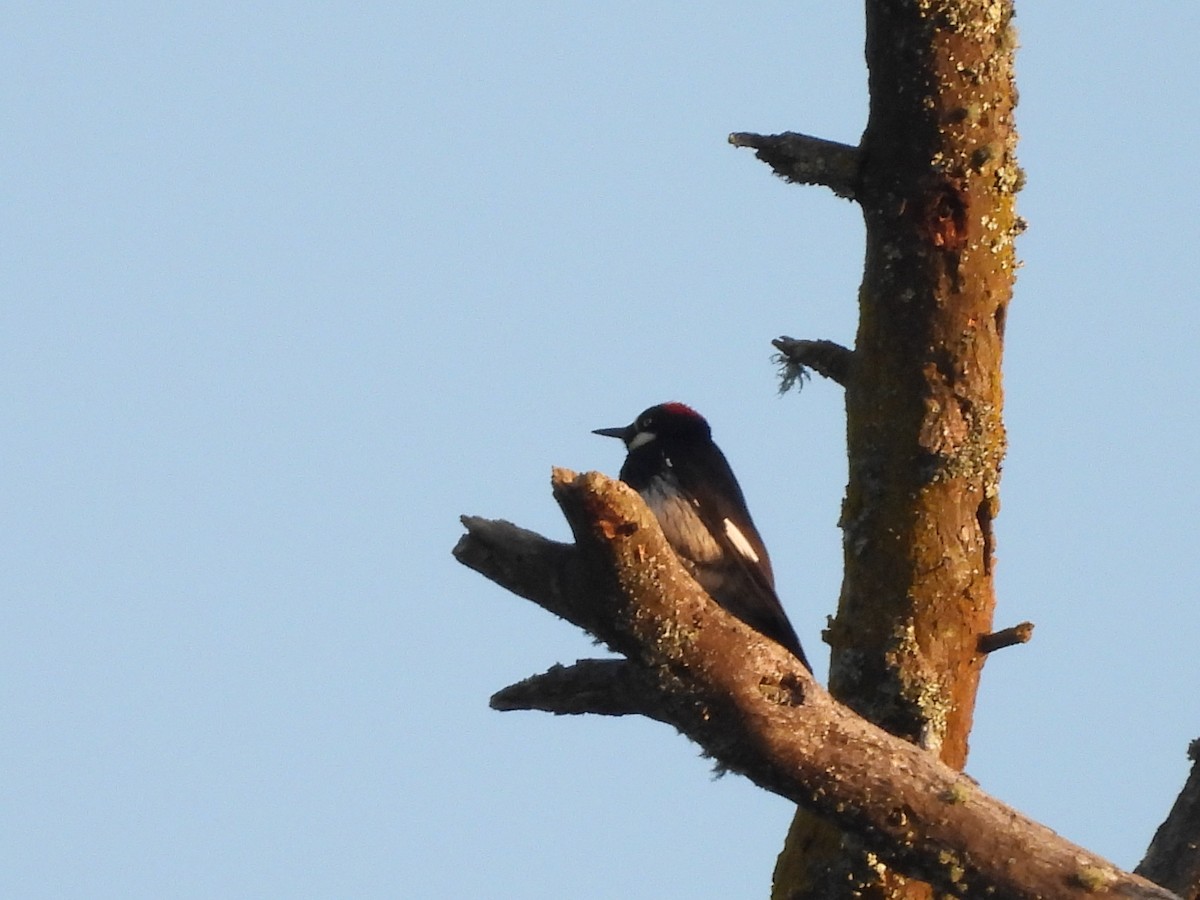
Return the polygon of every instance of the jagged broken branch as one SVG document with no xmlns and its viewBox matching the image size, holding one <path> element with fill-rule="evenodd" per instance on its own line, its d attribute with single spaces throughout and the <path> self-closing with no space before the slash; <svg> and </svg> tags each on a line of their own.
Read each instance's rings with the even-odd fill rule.
<svg viewBox="0 0 1200 900">
<path fill-rule="evenodd" d="M 655 693 L 656 684 L 647 672 L 622 659 L 586 659 L 569 666 L 555 665 L 545 672 L 504 688 L 491 697 L 491 708 L 501 711 L 536 710 L 560 714 L 643 715 L 654 718 L 654 707 L 645 700 Z"/>
<path fill-rule="evenodd" d="M 1030 622 L 1023 622 L 1018 625 L 999 630 L 980 637 L 977 645 L 980 653 L 987 654 L 1012 646 L 1028 642 L 1032 637 L 1035 626 Z"/>
<path fill-rule="evenodd" d="M 772 345 L 779 351 L 775 358 L 780 367 L 780 393 L 784 393 L 797 384 L 802 385 L 807 378 L 810 369 L 844 387 L 848 381 L 853 360 L 853 351 L 831 340 L 803 340 L 782 336 L 772 341 Z"/>
<path fill-rule="evenodd" d="M 1167 899 L 1175 896 L 1074 845 L 984 793 L 969 778 L 941 763 L 933 754 L 878 729 L 832 699 L 786 650 L 755 632 L 714 604 L 680 565 L 649 510 L 634 491 L 599 474 L 555 470 L 552 489 L 576 537 L 574 545 L 558 544 L 510 524 L 464 517 L 467 531 L 454 550 L 458 560 L 585 629 L 626 658 L 556 669 L 498 693 L 492 703 L 501 708 L 542 708 L 557 712 L 640 713 L 670 724 L 704 748 L 720 765 L 802 805 L 856 836 L 890 867 L 953 895 L 1005 898 L 1114 896 Z"/>
<path fill-rule="evenodd" d="M 861 163 L 861 153 L 857 147 L 793 132 L 786 132 L 776 135 L 762 135 L 754 133 L 731 133 L 728 142 L 734 146 L 755 149 L 756 157 L 770 166 L 775 174 L 792 183 L 826 186 L 838 196 L 847 199 L 855 199 L 858 193 Z"/>
</svg>

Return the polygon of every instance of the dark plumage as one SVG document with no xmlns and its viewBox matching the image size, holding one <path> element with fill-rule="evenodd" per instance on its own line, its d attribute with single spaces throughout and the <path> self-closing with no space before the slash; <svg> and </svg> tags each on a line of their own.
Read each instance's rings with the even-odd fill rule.
<svg viewBox="0 0 1200 900">
<path fill-rule="evenodd" d="M 669 543 L 699 583 L 718 604 L 760 632 L 786 647 L 811 671 L 798 639 L 775 592 L 773 573 L 767 551 L 751 519 L 739 485 L 723 453 L 712 440 L 710 425 L 701 415 L 682 403 L 667 403 L 646 409 L 630 426 L 595 430 L 596 434 L 622 439 L 629 452 L 620 472 L 620 479 L 638 491 L 655 515 Z"/>
</svg>

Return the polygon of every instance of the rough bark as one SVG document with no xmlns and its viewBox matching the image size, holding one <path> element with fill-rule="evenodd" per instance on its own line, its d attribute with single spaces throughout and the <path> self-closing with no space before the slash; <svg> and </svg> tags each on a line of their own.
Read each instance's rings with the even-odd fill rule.
<svg viewBox="0 0 1200 900">
<path fill-rule="evenodd" d="M 838 611 L 825 636 L 831 647 L 830 689 L 835 696 L 889 731 L 934 750 L 952 767 L 964 766 L 977 688 L 994 610 L 992 521 L 998 511 L 999 466 L 1005 449 L 1000 368 L 1004 322 L 1016 268 L 1013 239 L 1021 228 L 1013 200 L 1022 180 L 1015 156 L 1012 0 L 868 0 L 865 8 L 871 113 L 860 147 L 837 157 L 845 163 L 832 189 L 859 202 L 866 225 L 866 255 L 857 340 L 836 380 L 845 385 L 849 478 L 842 518 L 845 570 Z M 776 872 L 775 898 L 845 896 L 849 884 L 862 896 L 925 898 L 929 891 L 880 876 L 878 866 L 801 810 L 791 830 Z M 746 141 L 778 174 L 793 171 L 781 156 L 796 143 L 794 134 Z M 815 178 L 790 178 L 795 181 L 829 184 Z"/>
<path fill-rule="evenodd" d="M 728 140 L 733 146 L 755 149 L 757 158 L 771 166 L 774 173 L 791 183 L 825 186 L 844 199 L 854 199 L 857 190 L 861 164 L 859 148 L 807 135 L 788 132 L 777 135 L 763 135 L 743 132 L 730 134 Z"/>
<path fill-rule="evenodd" d="M 1188 754 L 1193 763 L 1188 779 L 1167 818 L 1157 831 L 1145 857 L 1135 871 L 1141 875 L 1189 900 L 1200 898 L 1200 738 L 1191 743 Z"/>
<path fill-rule="evenodd" d="M 781 368 L 780 393 L 786 392 L 792 385 L 806 380 L 810 369 L 842 386 L 847 383 L 853 362 L 853 352 L 835 342 L 826 340 L 799 340 L 783 336 L 772 341 L 778 352 L 776 358 Z"/>
<path fill-rule="evenodd" d="M 553 542 L 505 522 L 464 518 L 467 532 L 454 550 L 458 560 L 585 629 L 626 658 L 563 666 L 502 691 L 493 702 L 497 707 L 550 709 L 557 712 L 640 713 L 669 723 L 702 746 L 719 765 L 799 804 L 856 838 L 881 866 L 924 880 L 950 895 L 1001 898 L 1082 898 L 1095 894 L 1170 900 L 1174 895 L 1083 850 L 985 794 L 972 780 L 939 760 L 935 754 L 876 727 L 833 699 L 787 651 L 718 607 L 682 568 L 649 510 L 633 490 L 593 472 L 582 476 L 558 469 L 553 478 L 554 493 L 576 537 L 574 546 Z"/>
<path fill-rule="evenodd" d="M 669 723 L 700 744 L 720 765 L 796 802 L 800 807 L 777 868 L 774 897 L 927 897 L 931 887 L 946 894 L 995 897 L 1174 896 L 1081 850 L 987 796 L 962 774 L 980 671 L 988 652 L 1029 639 L 1029 624 L 992 632 L 993 521 L 1004 445 L 1000 367 L 1005 318 L 1016 265 L 1012 241 L 1022 228 L 1013 200 L 1023 178 L 1015 160 L 1012 0 L 867 0 L 867 48 L 872 108 L 859 148 L 798 134 L 730 136 L 790 182 L 822 185 L 861 204 L 867 236 L 858 333 L 853 351 L 830 342 L 780 339 L 785 378 L 800 379 L 809 367 L 845 387 L 850 478 L 842 514 L 845 573 L 837 614 L 825 636 L 832 649 L 830 697 L 786 652 L 718 609 L 682 569 L 637 495 L 596 475 L 555 474 L 555 493 L 576 535 L 575 545 L 557 544 L 506 523 L 464 518 L 469 531 L 454 552 L 462 562 L 586 629 L 626 658 L 560 666 L 495 694 L 494 708 L 643 715 Z M 1194 773 L 1142 865 L 1142 871 L 1190 898 L 1197 897 L 1200 775 Z"/>
</svg>

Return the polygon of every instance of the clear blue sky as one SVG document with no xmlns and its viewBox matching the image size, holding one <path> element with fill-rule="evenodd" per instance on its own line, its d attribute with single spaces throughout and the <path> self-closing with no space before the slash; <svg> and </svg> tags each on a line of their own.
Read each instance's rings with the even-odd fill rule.
<svg viewBox="0 0 1200 900">
<path fill-rule="evenodd" d="M 0 640 L 0 896 L 28 898 L 763 897 L 792 808 L 735 777 L 717 778 L 688 742 L 657 723 L 490 713 L 489 693 L 534 671 L 596 652 L 585 636 L 452 562 L 460 512 L 507 518 L 559 538 L 568 534 L 547 489 L 551 465 L 617 472 L 620 448 L 589 434 L 667 398 L 691 402 L 710 417 L 774 556 L 784 601 L 823 677 L 828 656 L 819 636 L 840 584 L 839 503 L 845 480 L 841 396 L 826 382 L 777 398 L 768 340 L 780 334 L 852 340 L 863 243 L 858 209 L 818 189 L 787 186 L 724 140 L 730 130 L 797 130 L 855 142 L 867 109 L 858 5 L 779 3 L 683 9 L 668 3 L 213 4 L 8 4 L 0 17 L 0 87 L 4 116 L 0 286 L 3 547 Z M 997 796 L 1126 867 L 1136 863 L 1186 776 L 1186 742 L 1200 734 L 1196 527 L 1200 308 L 1193 284 L 1198 194 L 1190 156 L 1197 142 L 1200 8 L 1189 4 L 1067 6 L 1029 2 L 1019 4 L 1024 237 L 1005 356 L 1010 449 L 1001 490 L 998 625 L 1037 622 L 1034 642 L 998 655 L 986 668 L 968 771 Z"/>
</svg>

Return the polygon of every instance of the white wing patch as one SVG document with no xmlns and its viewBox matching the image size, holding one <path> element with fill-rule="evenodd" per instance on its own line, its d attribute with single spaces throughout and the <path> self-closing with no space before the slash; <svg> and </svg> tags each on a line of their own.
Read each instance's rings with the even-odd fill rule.
<svg viewBox="0 0 1200 900">
<path fill-rule="evenodd" d="M 755 563 L 760 563 L 759 556 L 748 539 L 744 535 L 729 518 L 725 518 L 723 522 L 726 535 L 735 548 L 745 557 Z"/>
</svg>

